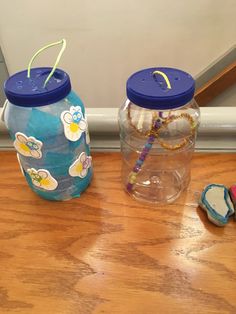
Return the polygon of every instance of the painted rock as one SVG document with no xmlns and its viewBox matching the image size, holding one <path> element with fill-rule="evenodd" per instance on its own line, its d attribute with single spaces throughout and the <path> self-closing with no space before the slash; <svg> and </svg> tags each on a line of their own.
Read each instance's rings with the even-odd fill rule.
<svg viewBox="0 0 236 314">
<path fill-rule="evenodd" d="M 234 206 L 235 209 L 236 207 L 236 185 L 232 185 L 234 186 L 231 186 L 229 190 L 230 196 Z M 235 217 L 236 219 L 236 216 Z"/>
<path fill-rule="evenodd" d="M 205 187 L 201 195 L 200 199 L 199 204 L 202 209 L 206 211 L 209 220 L 213 223 L 218 226 L 224 226 L 228 221 L 229 217 L 233 214 L 234 214 L 234 207 L 230 197 L 228 189 L 223 185 L 217 184 L 210 184 Z M 236 192 L 236 188 L 235 186 L 235 190 Z"/>
</svg>

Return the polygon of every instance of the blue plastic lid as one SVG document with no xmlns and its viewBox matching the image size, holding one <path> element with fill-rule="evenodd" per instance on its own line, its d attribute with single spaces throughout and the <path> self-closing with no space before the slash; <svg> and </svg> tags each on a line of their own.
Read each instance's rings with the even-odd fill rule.
<svg viewBox="0 0 236 314">
<path fill-rule="evenodd" d="M 186 104 L 193 98 L 195 89 L 195 82 L 191 75 L 181 70 L 173 68 L 163 67 L 159 67 L 157 68 L 150 68 L 142 70 L 133 74 L 127 81 L 127 96 L 130 101 L 139 106 L 150 109 L 156 109 L 161 110 L 172 109 L 177 108 Z M 165 80 L 161 75 L 157 74 L 153 74 L 154 71 L 160 71 L 164 73 L 168 78 L 170 82 L 171 89 L 167 89 L 167 84 Z"/>
<path fill-rule="evenodd" d="M 43 86 L 45 81 L 52 69 L 51 67 L 39 67 L 37 68 L 32 68 L 30 74 L 30 78 L 27 78 L 27 70 L 22 71 L 17 73 L 13 75 L 6 81 L 4 85 L 4 89 L 7 99 L 13 104 L 18 106 L 29 107 L 42 106 L 54 103 L 66 97 L 70 93 L 71 89 L 70 77 L 67 73 L 57 68 L 48 82 L 44 88 Z"/>
</svg>

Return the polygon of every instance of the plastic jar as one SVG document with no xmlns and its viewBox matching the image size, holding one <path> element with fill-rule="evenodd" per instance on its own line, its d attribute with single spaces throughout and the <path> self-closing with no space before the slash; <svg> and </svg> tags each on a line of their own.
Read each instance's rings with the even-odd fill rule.
<svg viewBox="0 0 236 314">
<path fill-rule="evenodd" d="M 170 203 L 177 199 L 182 191 L 186 189 L 190 181 L 191 167 L 191 160 L 194 150 L 197 131 L 200 119 L 200 112 L 197 104 L 194 99 L 195 83 L 193 78 L 187 73 L 178 69 L 161 67 L 145 69 L 135 73 L 128 79 L 126 89 L 128 98 L 119 111 L 119 119 L 122 161 L 122 177 L 123 183 L 127 192 L 137 199 L 154 203 Z"/>
<path fill-rule="evenodd" d="M 31 189 L 43 198 L 51 200 L 66 200 L 75 197 L 79 197 L 89 184 L 92 176 L 92 169 L 89 142 L 89 138 L 84 106 L 81 100 L 71 89 L 71 84 L 69 75 L 65 72 L 59 69 L 53 69 L 49 67 L 39 67 L 28 70 L 16 73 L 7 80 L 4 87 L 7 100 L 4 112 L 4 118 L 6 126 L 14 143 L 21 169 Z M 51 75 L 46 86 L 45 83 L 50 74 Z"/>
</svg>

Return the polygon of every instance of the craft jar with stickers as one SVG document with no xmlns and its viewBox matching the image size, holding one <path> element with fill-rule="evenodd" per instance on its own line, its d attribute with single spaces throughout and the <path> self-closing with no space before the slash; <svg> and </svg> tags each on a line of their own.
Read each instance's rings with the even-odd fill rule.
<svg viewBox="0 0 236 314">
<path fill-rule="evenodd" d="M 27 70 L 12 75 L 5 83 L 4 87 L 7 100 L 3 116 L 5 123 L 14 142 L 14 146 L 17 151 L 17 157 L 22 171 L 31 189 L 43 198 L 51 200 L 65 200 L 77 197 L 86 189 L 90 182 L 92 175 L 91 158 L 90 154 L 88 129 L 84 106 L 81 100 L 71 89 L 71 84 L 69 75 L 65 72 L 57 68 L 58 63 L 66 45 L 65 39 L 58 42 L 53 43 L 41 49 L 32 57 Z M 54 66 L 55 67 L 45 67 L 31 68 L 32 63 L 35 58 L 40 52 L 49 47 L 60 44 L 63 45 Z"/>
<path fill-rule="evenodd" d="M 128 98 L 119 111 L 119 118 L 121 149 L 123 161 L 122 170 L 122 177 L 125 188 L 132 196 L 138 199 L 154 203 L 170 203 L 176 200 L 179 196 L 187 187 L 190 181 L 191 160 L 195 145 L 196 136 L 200 118 L 200 114 L 198 106 L 194 99 L 195 83 L 193 78 L 187 73 L 178 69 L 161 67 L 145 69 L 135 73 L 128 79 L 126 89 Z"/>
</svg>

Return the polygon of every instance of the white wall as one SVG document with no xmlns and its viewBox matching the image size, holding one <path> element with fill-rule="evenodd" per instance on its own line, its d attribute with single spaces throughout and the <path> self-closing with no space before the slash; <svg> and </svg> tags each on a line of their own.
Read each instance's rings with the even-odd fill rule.
<svg viewBox="0 0 236 314">
<path fill-rule="evenodd" d="M 31 56 L 37 49 L 46 44 L 66 37 L 68 45 L 60 66 L 71 75 L 74 90 L 81 96 L 87 107 L 116 107 L 121 105 L 125 96 L 125 81 L 131 73 L 144 67 L 157 66 L 172 66 L 181 68 L 195 75 L 235 43 L 236 33 L 236 0 L 72 0 L 42 0 L 38 1 L 30 0 L 0 0 L 0 42 L 10 74 L 25 68 Z M 54 48 L 45 53 L 37 60 L 35 65 L 40 66 L 53 65 L 58 49 Z"/>
</svg>

